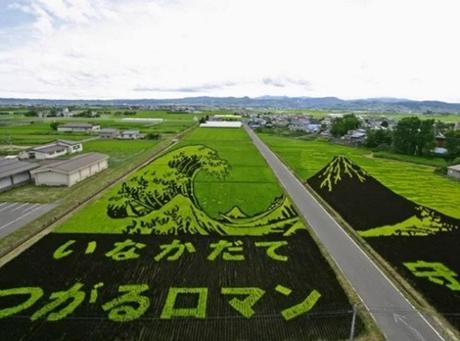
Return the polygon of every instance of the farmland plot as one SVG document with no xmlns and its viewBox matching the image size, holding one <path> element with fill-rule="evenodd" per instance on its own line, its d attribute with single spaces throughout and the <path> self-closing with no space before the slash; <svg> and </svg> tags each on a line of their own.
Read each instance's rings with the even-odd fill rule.
<svg viewBox="0 0 460 341">
<path fill-rule="evenodd" d="M 363 169 L 344 156 L 338 156 L 315 175 L 308 179 L 308 184 L 337 212 L 381 255 L 394 266 L 396 270 L 424 295 L 426 299 L 458 329 L 460 329 L 460 264 L 459 254 L 460 236 L 460 220 L 446 215 L 428 207 L 420 205 L 394 193 L 375 179 Z"/>
<path fill-rule="evenodd" d="M 247 143 L 248 138 L 242 130 L 219 130 L 207 131 L 198 129 L 175 149 L 160 157 L 72 217 L 54 233 L 49 235 L 0 269 L 0 329 L 5 339 L 62 339 L 217 340 L 346 339 L 350 332 L 351 306 L 334 273 L 313 241 L 289 200 L 282 192 L 271 173 L 262 171 L 265 167 L 260 155 Z M 364 328 L 358 317 L 356 333 L 362 333 Z M 240 155 L 235 145 L 241 143 L 244 153 Z M 241 171 L 244 162 L 251 170 Z"/>
</svg>

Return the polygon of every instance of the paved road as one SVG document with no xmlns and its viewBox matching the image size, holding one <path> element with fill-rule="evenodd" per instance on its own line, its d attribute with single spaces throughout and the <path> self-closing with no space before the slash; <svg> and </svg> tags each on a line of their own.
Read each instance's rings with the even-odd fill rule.
<svg viewBox="0 0 460 341">
<path fill-rule="evenodd" d="M 36 204 L 22 203 L 4 202 L 0 202 L 0 238 L 4 237 L 10 233 L 16 230 L 39 217 L 54 208 L 56 206 L 53 204 Z"/>
<path fill-rule="evenodd" d="M 305 188 L 301 183 L 292 173 L 260 139 L 250 128 L 245 127 L 255 145 L 266 160 L 298 208 L 301 214 L 309 224 L 331 256 L 347 278 L 375 320 L 380 329 L 388 340 L 413 340 L 425 341 L 444 340 L 435 330 L 432 326 L 406 299 L 372 261 Z"/>
</svg>

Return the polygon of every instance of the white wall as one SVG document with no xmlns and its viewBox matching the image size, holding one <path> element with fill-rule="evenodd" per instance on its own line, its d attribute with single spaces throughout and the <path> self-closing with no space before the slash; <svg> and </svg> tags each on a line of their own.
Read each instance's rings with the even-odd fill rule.
<svg viewBox="0 0 460 341">
<path fill-rule="evenodd" d="M 459 171 L 451 170 L 449 168 L 448 172 L 448 176 L 449 176 L 456 179 L 460 180 L 460 173 Z"/>
<path fill-rule="evenodd" d="M 5 190 L 11 186 L 12 186 L 11 178 L 10 177 L 7 177 L 0 179 L 0 191 Z"/>
<path fill-rule="evenodd" d="M 35 183 L 36 185 L 57 186 L 68 186 L 69 182 L 69 179 L 67 175 L 50 171 L 46 172 L 38 173 L 34 175 Z"/>
<path fill-rule="evenodd" d="M 107 168 L 108 164 L 107 160 L 104 160 L 97 163 L 82 169 L 75 171 L 72 173 L 67 175 L 51 171 L 48 172 L 38 173 L 34 175 L 35 183 L 37 185 L 60 186 L 67 186 L 69 187 Z"/>
<path fill-rule="evenodd" d="M 21 172 L 23 173 L 15 174 L 13 177 L 13 182 L 15 185 L 18 184 L 25 182 L 26 182 L 31 179 L 28 172 Z"/>
<path fill-rule="evenodd" d="M 65 155 L 68 153 L 66 152 L 68 151 L 64 150 L 63 151 L 50 154 L 37 151 L 34 152 L 35 158 L 35 159 L 40 160 L 46 159 L 50 159 Z"/>
</svg>

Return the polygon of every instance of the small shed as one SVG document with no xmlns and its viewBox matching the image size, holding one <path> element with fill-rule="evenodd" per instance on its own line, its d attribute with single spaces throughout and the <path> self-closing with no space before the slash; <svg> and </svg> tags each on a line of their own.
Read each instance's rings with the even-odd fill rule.
<svg viewBox="0 0 460 341">
<path fill-rule="evenodd" d="M 18 185 L 23 184 L 31 180 L 31 170 L 39 167 L 38 163 L 34 163 L 23 161 L 16 159 L 0 159 L 0 191 L 4 191 Z"/>
<path fill-rule="evenodd" d="M 460 164 L 456 165 L 450 166 L 449 165 L 447 175 L 452 178 L 459 180 L 460 180 Z"/>
<path fill-rule="evenodd" d="M 57 186 L 65 186 L 70 187 L 79 182 L 107 168 L 109 156 L 104 154 L 92 152 L 76 156 L 67 160 L 59 161 L 45 165 L 32 171 L 31 173 L 34 179 L 36 185 Z"/>
</svg>

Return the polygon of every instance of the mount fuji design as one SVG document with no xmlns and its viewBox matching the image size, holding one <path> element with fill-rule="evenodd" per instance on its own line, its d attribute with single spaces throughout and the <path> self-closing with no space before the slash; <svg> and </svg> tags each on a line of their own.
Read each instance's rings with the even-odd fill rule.
<svg viewBox="0 0 460 341">
<path fill-rule="evenodd" d="M 460 229 L 460 220 L 450 217 L 430 208 L 419 205 L 395 193 L 371 176 L 363 169 L 344 156 L 336 156 L 330 163 L 316 174 L 306 181 L 309 185 L 363 237 L 404 236 L 426 236 Z"/>
</svg>

